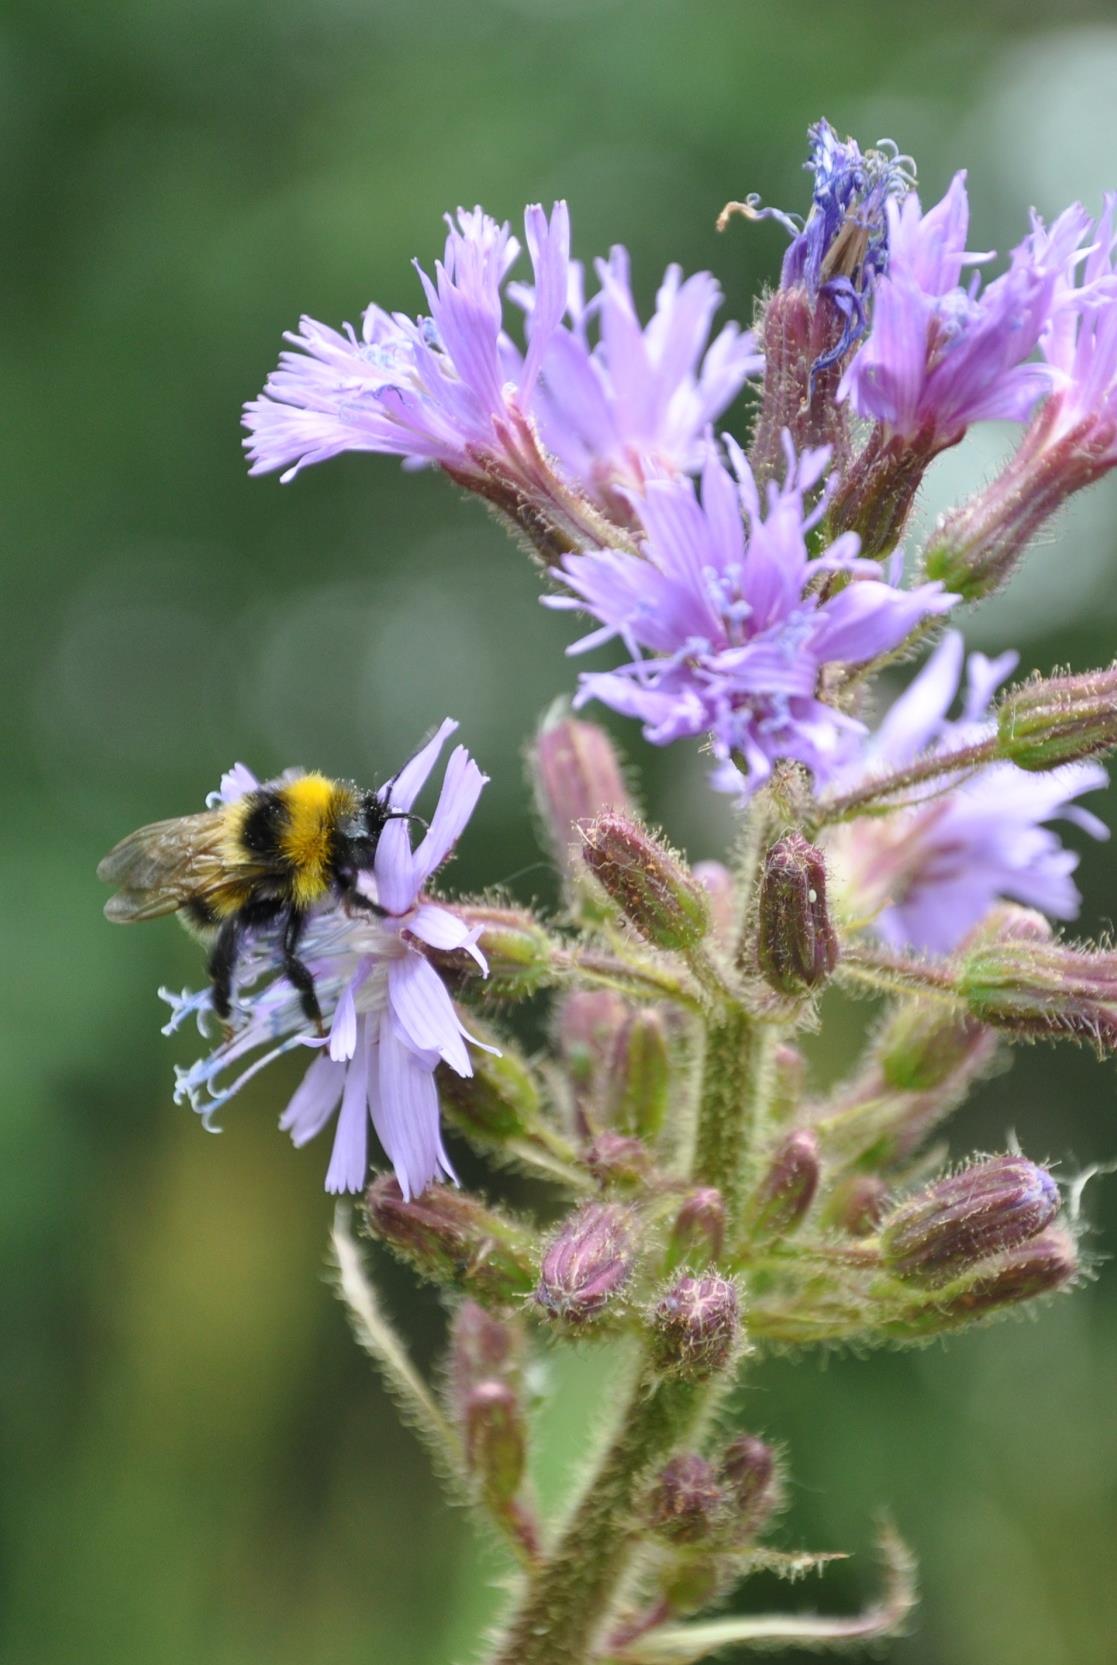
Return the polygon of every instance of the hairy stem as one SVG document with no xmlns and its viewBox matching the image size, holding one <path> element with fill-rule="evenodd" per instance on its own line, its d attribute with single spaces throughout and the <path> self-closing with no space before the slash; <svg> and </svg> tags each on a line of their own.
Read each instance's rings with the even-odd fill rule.
<svg viewBox="0 0 1117 1665">
<path fill-rule="evenodd" d="M 491 1665 L 586 1665 L 597 1637 L 612 1608 L 636 1539 L 632 1523 L 637 1492 L 652 1463 L 669 1453 L 696 1420 L 714 1383 L 655 1380 L 642 1370 L 619 1427 L 559 1539 L 537 1574 L 529 1581 L 524 1598 L 499 1643 Z"/>
<path fill-rule="evenodd" d="M 745 1188 L 747 1157 L 762 1117 L 769 1079 L 773 1029 L 758 1022 L 738 1004 L 726 1006 L 710 1018 L 706 1030 L 692 1175 L 696 1183 L 712 1186 L 721 1192 L 729 1221 L 735 1223 Z"/>
<path fill-rule="evenodd" d="M 865 814 L 888 814 L 907 806 L 895 801 L 898 793 L 940 779 L 944 791 L 958 785 L 958 775 L 965 775 L 998 758 L 999 741 L 995 736 L 952 751 L 924 755 L 905 767 L 873 777 L 848 793 L 826 800 L 819 808 L 819 824 L 831 825 Z"/>
</svg>

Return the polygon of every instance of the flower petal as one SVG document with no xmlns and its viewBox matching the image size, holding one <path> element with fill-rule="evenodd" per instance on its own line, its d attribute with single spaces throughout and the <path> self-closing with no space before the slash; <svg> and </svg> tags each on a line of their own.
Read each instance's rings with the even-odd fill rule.
<svg viewBox="0 0 1117 1665">
<path fill-rule="evenodd" d="M 487 960 L 476 945 L 482 931 L 481 927 L 470 928 L 456 915 L 447 909 L 432 903 L 423 903 L 408 919 L 407 930 L 432 947 L 445 951 L 463 950 L 472 956 L 483 972 L 487 974 Z"/>
<path fill-rule="evenodd" d="M 372 1118 L 379 1140 L 391 1161 L 405 1201 L 422 1193 L 441 1172 L 455 1178 L 441 1141 L 437 1093 L 432 1064 L 416 1056 L 397 1036 L 387 1013 L 381 1020 L 378 1053 L 378 1084 L 372 1102 Z"/>
<path fill-rule="evenodd" d="M 472 1066 L 452 1002 L 438 973 L 418 952 L 412 952 L 391 964 L 388 972 L 389 1006 L 399 1033 L 417 1052 L 437 1054 L 461 1076 L 472 1075 Z"/>
<path fill-rule="evenodd" d="M 363 1188 L 368 1165 L 369 1075 L 375 1051 L 374 1031 L 371 1024 L 365 1023 L 356 1053 L 346 1067 L 345 1084 L 325 1186 L 329 1193 L 357 1192 Z"/>
<path fill-rule="evenodd" d="M 346 1080 L 346 1066 L 321 1053 L 309 1066 L 279 1121 L 280 1130 L 288 1132 L 296 1148 L 301 1148 L 322 1130 L 338 1106 Z"/>
</svg>

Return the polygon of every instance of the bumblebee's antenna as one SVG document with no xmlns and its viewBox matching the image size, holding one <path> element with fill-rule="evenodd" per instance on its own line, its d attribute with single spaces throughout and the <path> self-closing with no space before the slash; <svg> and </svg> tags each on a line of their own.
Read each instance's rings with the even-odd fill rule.
<svg viewBox="0 0 1117 1665">
<path fill-rule="evenodd" d="M 409 811 L 393 811 L 385 816 L 385 821 L 396 819 L 406 819 L 416 821 L 423 827 L 426 832 L 430 831 L 429 823 L 424 817 L 415 812 Z"/>
</svg>

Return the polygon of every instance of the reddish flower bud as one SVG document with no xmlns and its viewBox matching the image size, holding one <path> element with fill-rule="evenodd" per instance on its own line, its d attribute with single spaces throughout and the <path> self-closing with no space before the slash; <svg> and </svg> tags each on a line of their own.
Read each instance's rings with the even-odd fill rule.
<svg viewBox="0 0 1117 1665">
<path fill-rule="evenodd" d="M 1040 1233 L 1054 1218 L 1059 1208 L 1059 1191 L 1049 1172 L 1021 1157 L 1005 1155 L 982 1161 L 941 1179 L 900 1204 L 883 1222 L 880 1238 L 882 1264 L 893 1276 L 932 1288 L 949 1283 L 997 1253 L 1013 1249 Z"/>
<path fill-rule="evenodd" d="M 869 1236 L 876 1231 L 887 1209 L 889 1190 L 884 1181 L 875 1174 L 851 1174 L 836 1186 L 827 1198 L 823 1214 L 823 1224 L 834 1226 L 854 1237 Z"/>
<path fill-rule="evenodd" d="M 624 1188 L 635 1188 L 645 1181 L 651 1167 L 651 1156 L 643 1142 L 635 1137 L 621 1134 L 607 1129 L 596 1136 L 585 1152 L 586 1165 L 596 1178 L 604 1184 Z"/>
<path fill-rule="evenodd" d="M 629 811 L 630 807 L 619 759 L 608 733 L 597 725 L 564 714 L 545 722 L 537 738 L 532 762 L 537 804 L 556 860 L 568 878 L 582 871 L 575 824 L 589 820 L 606 810 Z"/>
<path fill-rule="evenodd" d="M 1069 1287 L 1076 1280 L 1080 1269 L 1074 1241 L 1069 1233 L 1056 1225 L 994 1258 L 968 1282 L 940 1291 L 881 1326 L 882 1333 L 901 1339 L 911 1339 L 956 1329 L 1010 1307 Z"/>
<path fill-rule="evenodd" d="M 691 1192 L 681 1206 L 668 1242 L 666 1268 L 669 1273 L 682 1264 L 700 1272 L 721 1258 L 724 1250 L 726 1226 L 725 1206 L 720 1192 L 711 1187 L 700 1187 Z"/>
<path fill-rule="evenodd" d="M 712 1465 L 697 1453 L 685 1453 L 671 1459 L 659 1472 L 648 1491 L 645 1506 L 645 1517 L 650 1528 L 657 1535 L 675 1543 L 696 1544 L 710 1537 L 717 1529 L 724 1499 Z"/>
<path fill-rule="evenodd" d="M 809 1129 L 800 1129 L 787 1134 L 776 1147 L 767 1170 L 746 1208 L 746 1233 L 753 1241 L 762 1242 L 787 1236 L 797 1228 L 810 1208 L 818 1186 L 820 1171 L 818 1139 Z"/>
<path fill-rule="evenodd" d="M 465 1404 L 469 1394 L 479 1382 L 495 1379 L 515 1383 L 519 1380 L 523 1340 L 522 1333 L 511 1324 L 487 1311 L 475 1301 L 467 1299 L 460 1304 L 453 1318 L 448 1359 L 448 1383 L 452 1402 L 459 1420 L 464 1420 Z"/>
<path fill-rule="evenodd" d="M 779 1501 L 779 1484 L 775 1452 L 764 1440 L 749 1434 L 740 1434 L 725 1447 L 719 1467 L 719 1476 L 734 1509 L 737 1530 L 741 1536 L 754 1536 L 771 1516 Z"/>
<path fill-rule="evenodd" d="M 606 1114 L 611 1124 L 626 1132 L 652 1141 L 660 1132 L 667 1114 L 671 1082 L 670 1059 L 663 1020 L 652 1007 L 629 1013 L 614 1039 L 608 1079 Z"/>
<path fill-rule="evenodd" d="M 923 559 L 925 576 L 942 581 L 945 588 L 968 602 L 993 594 L 1010 578 L 1040 529 L 1075 492 L 1105 473 L 1111 436 L 1108 424 L 1079 423 L 1057 438 L 1049 437 L 1057 400 L 1049 400 L 1043 405 L 1016 452 L 983 490 L 939 519 L 929 537 Z"/>
<path fill-rule="evenodd" d="M 381 1175 L 369 1186 L 364 1203 L 369 1230 L 423 1276 L 438 1284 L 460 1287 L 482 1300 L 500 1303 L 513 1301 L 530 1290 L 533 1280 L 530 1238 L 518 1224 L 490 1209 L 467 1194 L 443 1185 L 432 1185 L 419 1197 L 405 1203 L 394 1176 Z"/>
<path fill-rule="evenodd" d="M 623 915 L 648 942 L 665 949 L 685 952 L 695 949 L 711 928 L 709 895 L 680 858 L 652 836 L 640 823 L 625 815 L 605 813 L 581 830 L 584 863 Z"/>
<path fill-rule="evenodd" d="M 625 1286 L 633 1268 L 633 1219 L 628 1209 L 613 1203 L 589 1203 L 578 1210 L 563 1225 L 544 1252 L 535 1298 L 547 1315 L 576 1326 L 597 1318 Z"/>
<path fill-rule="evenodd" d="M 973 1013 L 982 1021 L 1011 1034 L 1055 1040 L 1070 1039 L 1092 1045 L 1100 1057 L 1117 1050 L 1117 953 L 1025 938 L 1015 935 L 997 940 L 975 941 L 964 959 L 956 987 Z"/>
<path fill-rule="evenodd" d="M 1117 665 L 1080 675 L 1034 679 L 1008 691 L 997 713 L 1000 754 L 1025 770 L 1043 770 L 1105 754 L 1117 747 Z"/>
<path fill-rule="evenodd" d="M 469 1392 L 464 1403 L 464 1445 L 468 1469 L 478 1478 L 487 1497 L 497 1508 L 507 1504 L 518 1492 L 524 1476 L 526 1448 L 525 1422 L 517 1394 L 508 1382 L 497 1379 L 478 1382 Z"/>
<path fill-rule="evenodd" d="M 701 1276 L 684 1276 L 657 1302 L 652 1312 L 652 1356 L 658 1370 L 687 1380 L 700 1381 L 726 1367 L 734 1355 L 739 1332 L 738 1291 L 733 1283 L 714 1274 Z"/>
<path fill-rule="evenodd" d="M 825 866 L 821 852 L 794 831 L 779 839 L 767 853 L 761 881 L 757 951 L 761 973 L 775 990 L 789 995 L 804 994 L 822 986 L 832 973 L 839 957 L 838 941 L 827 912 Z"/>
</svg>

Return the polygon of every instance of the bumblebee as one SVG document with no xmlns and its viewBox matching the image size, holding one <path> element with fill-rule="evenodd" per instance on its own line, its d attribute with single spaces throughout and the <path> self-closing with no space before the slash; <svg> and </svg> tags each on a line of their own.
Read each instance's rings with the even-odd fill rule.
<svg viewBox="0 0 1117 1665">
<path fill-rule="evenodd" d="M 376 793 L 317 774 L 293 772 L 214 809 L 144 826 L 120 841 L 98 865 L 98 878 L 119 887 L 103 910 L 110 921 L 129 924 L 177 912 L 185 924 L 210 945 L 208 964 L 215 1012 L 228 1020 L 236 965 L 248 932 L 259 926 L 278 925 L 285 974 L 296 990 L 307 1018 L 321 1028 L 321 1013 L 311 971 L 298 956 L 299 940 L 311 909 L 330 897 L 375 914 L 383 911 L 356 888 L 359 875 L 371 869 L 381 834 L 390 819 L 421 819 L 391 808 Z"/>
</svg>

